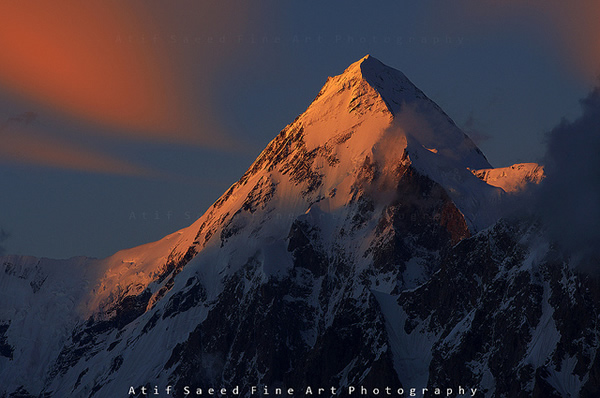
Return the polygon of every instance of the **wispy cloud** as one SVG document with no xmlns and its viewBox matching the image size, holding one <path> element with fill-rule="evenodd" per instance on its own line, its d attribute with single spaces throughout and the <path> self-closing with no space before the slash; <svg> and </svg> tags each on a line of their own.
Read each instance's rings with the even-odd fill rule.
<svg viewBox="0 0 600 398">
<path fill-rule="evenodd" d="M 116 158 L 106 154 L 46 135 L 41 134 L 32 124 L 36 117 L 35 113 L 31 112 L 10 117 L 0 127 L 0 154 L 3 161 L 33 164 L 71 170 L 122 175 L 151 177 L 159 175 L 159 173 L 142 166 Z"/>
<path fill-rule="evenodd" d="M 468 117 L 466 121 L 462 124 L 462 128 L 465 133 L 478 145 L 492 138 L 489 134 L 485 133 L 480 125 L 479 121 L 475 118 L 473 112 L 471 112 Z"/>
</svg>

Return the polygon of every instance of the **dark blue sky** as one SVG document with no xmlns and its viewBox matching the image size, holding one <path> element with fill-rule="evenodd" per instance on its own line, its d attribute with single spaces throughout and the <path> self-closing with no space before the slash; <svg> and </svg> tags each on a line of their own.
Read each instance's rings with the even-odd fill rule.
<svg viewBox="0 0 600 398">
<path fill-rule="evenodd" d="M 122 249 L 158 239 L 195 221 L 247 168 L 269 141 L 309 105 L 329 75 L 340 74 L 347 66 L 368 53 L 404 73 L 471 135 L 495 167 L 541 159 L 545 151 L 544 135 L 564 117 L 573 118 L 579 114 L 578 100 L 594 85 L 595 58 L 585 57 L 586 48 L 576 49 L 568 44 L 581 39 L 556 21 L 585 11 L 585 0 L 581 10 L 553 8 L 530 2 L 528 7 L 497 1 L 377 1 L 368 3 L 334 1 L 206 2 L 211 6 L 199 6 L 191 1 L 168 2 L 132 0 L 133 12 L 127 14 L 120 28 L 107 28 L 97 39 L 133 53 L 142 52 L 171 62 L 169 67 L 161 66 L 159 78 L 178 82 L 185 90 L 178 90 L 181 115 L 198 119 L 191 134 L 179 123 L 163 136 L 145 135 L 143 126 L 134 133 L 126 125 L 106 125 L 101 118 L 71 113 L 44 98 L 23 94 L 0 80 L 0 104 L 3 188 L 0 197 L 0 228 L 9 235 L 0 243 L 7 253 L 63 258 L 78 255 L 104 257 Z M 69 149 L 64 155 L 80 152 L 68 162 L 35 151 L 36 145 Z M 27 141 L 19 142 L 19 131 L 27 129 Z M 22 114 L 34 111 L 36 118 L 29 122 Z M 136 18 L 144 22 L 134 28 Z M 90 50 L 97 43 L 90 39 Z"/>
</svg>

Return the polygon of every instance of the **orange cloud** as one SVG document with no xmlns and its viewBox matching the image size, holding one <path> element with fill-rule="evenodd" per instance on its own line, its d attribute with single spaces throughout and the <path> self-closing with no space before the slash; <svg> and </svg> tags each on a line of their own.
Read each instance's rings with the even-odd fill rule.
<svg viewBox="0 0 600 398">
<path fill-rule="evenodd" d="M 0 66 L 0 89 L 73 117 L 115 129 L 131 138 L 152 139 L 218 146 L 225 142 L 223 132 L 210 107 L 210 81 L 222 60 L 224 55 L 207 47 L 183 48 L 176 42 L 181 38 L 181 28 L 206 25 L 218 34 L 220 31 L 233 32 L 244 20 L 243 16 L 248 7 L 241 2 L 229 7 L 219 7 L 203 4 L 212 2 L 149 2 L 145 1 L 65 0 L 59 2 L 20 0 L 0 2 L 0 47 L 3 51 Z M 194 61 L 187 70 L 181 66 L 190 60 Z"/>
</svg>

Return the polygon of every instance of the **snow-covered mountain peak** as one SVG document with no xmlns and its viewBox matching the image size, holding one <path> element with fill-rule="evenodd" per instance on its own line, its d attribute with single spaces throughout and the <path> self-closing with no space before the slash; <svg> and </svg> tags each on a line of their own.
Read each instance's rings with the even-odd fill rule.
<svg viewBox="0 0 600 398">
<path fill-rule="evenodd" d="M 428 99 L 422 91 L 418 88 L 401 72 L 384 64 L 371 55 L 367 55 L 352 64 L 341 74 L 334 77 L 330 77 L 317 98 L 338 93 L 349 88 L 354 88 L 357 84 L 363 88 L 366 83 L 377 95 L 377 102 L 386 107 L 388 112 L 394 115 L 401 112 L 403 103 L 411 103 L 418 99 Z M 364 105 L 364 109 L 373 104 L 372 102 L 354 102 L 352 108 L 356 109 Z M 381 107 L 375 109 L 382 111 Z M 357 90 L 352 90 L 356 93 Z"/>
<path fill-rule="evenodd" d="M 469 169 L 486 169 L 491 167 L 486 158 L 469 137 L 464 134 L 448 116 L 401 72 L 385 65 L 375 58 L 367 55 L 351 65 L 340 75 L 328 78 L 326 83 L 308 109 L 282 131 L 269 145 L 244 177 L 247 181 L 252 175 L 279 168 L 277 164 L 288 164 L 282 170 L 296 168 L 300 165 L 306 169 L 312 163 L 312 176 L 323 175 L 322 182 L 330 182 L 321 188 L 334 189 L 353 170 L 361 167 L 367 161 L 377 165 L 379 171 L 394 170 L 401 163 L 410 164 L 421 174 L 425 175 L 443 186 L 465 214 L 470 224 L 476 230 L 488 224 L 490 220 L 478 221 L 475 206 L 484 199 L 473 199 L 473 196 L 495 196 L 488 185 L 473 176 Z"/>
<path fill-rule="evenodd" d="M 391 113 L 395 114 L 401 111 L 401 104 L 404 102 L 412 102 L 417 98 L 425 99 L 427 98 L 423 92 L 418 88 L 401 72 L 384 64 L 374 57 L 367 55 L 349 68 L 349 70 L 355 65 L 359 67 L 362 78 L 377 91 L 387 106 Z"/>
<path fill-rule="evenodd" d="M 334 104 L 339 105 L 338 101 L 347 94 L 351 94 L 349 98 L 343 98 L 348 101 L 342 109 L 346 109 L 350 113 L 362 115 L 379 112 L 392 116 L 400 111 L 402 103 L 414 102 L 415 98 L 426 98 L 424 94 L 401 72 L 385 65 L 371 55 L 367 55 L 350 65 L 342 74 L 329 78 L 308 111 L 322 110 Z"/>
<path fill-rule="evenodd" d="M 477 396 L 599 396 L 600 368 L 596 319 L 589 316 L 600 308 L 598 283 L 587 277 L 581 279 L 529 220 L 496 221 L 504 204 L 512 204 L 521 185 L 543 179 L 543 169 L 534 163 L 492 170 L 481 152 L 441 109 L 398 72 L 367 55 L 328 82 L 308 109 L 275 137 L 239 181 L 232 185 L 195 223 L 156 242 L 123 251 L 103 260 L 79 258 L 63 261 L 14 256 L 0 258 L 0 397 L 100 397 L 153 395 L 145 390 L 173 388 L 160 396 L 187 397 L 186 388 L 221 387 L 244 398 L 255 396 L 249 386 L 278 386 L 297 389 L 311 385 L 334 385 L 340 393 L 349 386 L 382 387 L 381 382 L 394 387 L 463 386 L 478 387 Z"/>
<path fill-rule="evenodd" d="M 292 125 L 311 129 L 303 135 L 308 148 L 312 149 L 333 142 L 344 142 L 352 137 L 352 149 L 368 149 L 373 146 L 381 132 L 387 128 L 393 119 L 393 115 L 378 91 L 369 83 L 363 72 L 363 65 L 380 62 L 368 56 L 350 65 L 341 75 L 328 78 L 326 83 L 310 106 Z M 364 123 L 369 124 L 369 137 L 362 137 L 357 140 L 355 134 L 356 130 L 364 130 Z"/>
<path fill-rule="evenodd" d="M 521 163 L 506 167 L 490 169 L 471 170 L 473 174 L 490 185 L 501 188 L 508 193 L 517 193 L 522 191 L 532 184 L 539 184 L 545 176 L 543 166 L 536 163 Z"/>
<path fill-rule="evenodd" d="M 339 77 L 341 81 L 356 79 L 364 80 L 373 88 L 377 91 L 392 113 L 400 109 L 398 107 L 403 101 L 409 101 L 420 96 L 424 97 L 423 93 L 401 72 L 384 64 L 371 55 L 367 55 L 349 66 Z"/>
<path fill-rule="evenodd" d="M 461 168 L 482 169 L 491 167 L 485 157 L 472 141 L 465 135 L 439 106 L 432 101 L 401 72 L 385 65 L 372 56 L 367 55 L 351 65 L 340 75 L 329 78 L 309 108 L 290 125 L 306 129 L 303 138 L 309 150 L 325 145 L 333 147 L 339 142 L 344 142 L 345 151 L 362 154 L 369 150 L 378 142 L 392 138 L 394 144 L 391 148 L 402 154 L 408 145 L 408 152 L 415 155 L 424 148 L 440 157 L 449 156 L 459 162 Z M 384 146 L 389 149 L 390 145 L 386 142 Z"/>
</svg>

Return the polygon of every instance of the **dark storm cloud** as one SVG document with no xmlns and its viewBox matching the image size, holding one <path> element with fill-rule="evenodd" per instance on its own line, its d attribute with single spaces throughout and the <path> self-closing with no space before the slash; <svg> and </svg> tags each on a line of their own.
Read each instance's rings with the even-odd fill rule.
<svg viewBox="0 0 600 398">
<path fill-rule="evenodd" d="M 559 243 L 571 256 L 578 263 L 587 268 L 600 260 L 600 87 L 593 90 L 585 99 L 581 100 L 582 114 L 579 118 L 573 121 L 564 120 L 547 135 L 547 152 L 545 156 L 545 170 L 547 176 L 540 186 L 535 201 L 536 208 L 540 213 L 551 239 Z"/>
</svg>

